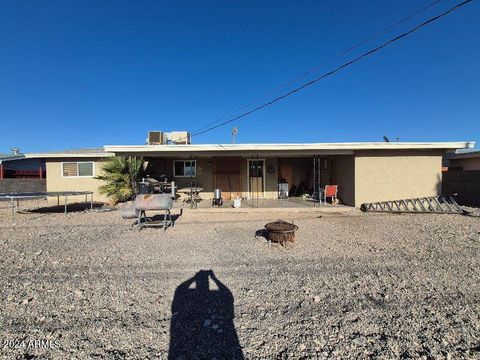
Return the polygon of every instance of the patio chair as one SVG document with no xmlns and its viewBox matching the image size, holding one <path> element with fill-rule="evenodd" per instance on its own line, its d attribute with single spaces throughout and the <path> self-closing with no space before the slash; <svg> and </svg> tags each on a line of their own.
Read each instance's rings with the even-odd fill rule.
<svg viewBox="0 0 480 360">
<path fill-rule="evenodd" d="M 173 200 L 170 194 L 141 194 L 136 197 L 134 205 L 138 216 L 136 221 L 134 224 L 140 229 L 147 227 L 162 227 L 166 231 L 167 227 L 174 226 L 170 211 L 173 206 Z M 147 217 L 146 211 L 163 211 L 163 221 L 159 222 L 153 222 L 151 218 Z"/>
<path fill-rule="evenodd" d="M 335 204 L 337 199 L 338 185 L 325 185 L 325 187 L 323 193 L 323 202 L 326 203 L 326 200 L 328 197 L 332 199 L 332 204 Z"/>
</svg>

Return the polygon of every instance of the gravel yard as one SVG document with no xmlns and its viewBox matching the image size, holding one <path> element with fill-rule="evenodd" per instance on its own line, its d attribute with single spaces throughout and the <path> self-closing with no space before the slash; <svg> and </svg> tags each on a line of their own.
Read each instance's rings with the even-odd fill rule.
<svg viewBox="0 0 480 360">
<path fill-rule="evenodd" d="M 1 304 L 0 309 L 2 358 L 105 358 L 109 359 L 164 358 L 306 358 L 480 358 L 480 217 L 452 215 L 409 215 L 365 214 L 357 212 L 320 212 L 310 209 L 280 213 L 265 211 L 224 212 L 186 211 L 178 218 L 174 227 L 164 232 L 160 229 L 130 230 L 131 221 L 121 219 L 118 211 L 99 213 L 40 213 L 18 214 L 18 225 L 13 229 L 9 209 L 0 211 L 0 274 Z M 296 223 L 299 227 L 294 246 L 289 248 L 269 244 L 254 233 L 266 223 L 279 218 Z M 42 341 L 42 346 L 33 346 L 35 340 Z"/>
</svg>

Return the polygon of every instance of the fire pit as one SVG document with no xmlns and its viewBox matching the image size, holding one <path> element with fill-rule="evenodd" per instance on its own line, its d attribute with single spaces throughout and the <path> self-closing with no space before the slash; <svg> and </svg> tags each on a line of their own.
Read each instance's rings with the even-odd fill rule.
<svg viewBox="0 0 480 360">
<path fill-rule="evenodd" d="M 277 221 L 265 224 L 265 227 L 268 233 L 268 236 L 271 241 L 280 243 L 293 242 L 295 237 L 295 232 L 299 227 L 294 224 L 281 220 L 277 220 Z"/>
</svg>

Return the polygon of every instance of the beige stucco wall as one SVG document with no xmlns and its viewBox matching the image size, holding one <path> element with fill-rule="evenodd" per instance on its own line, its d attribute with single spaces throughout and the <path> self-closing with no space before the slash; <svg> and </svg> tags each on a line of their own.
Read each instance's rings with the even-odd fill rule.
<svg viewBox="0 0 480 360">
<path fill-rule="evenodd" d="M 403 153 L 399 151 L 393 152 L 381 152 L 359 153 L 355 153 L 355 206 L 359 207 L 362 203 L 369 202 L 393 200 L 426 196 L 432 196 L 440 194 L 441 190 L 442 153 L 423 152 L 419 151 L 413 152 Z"/>
<path fill-rule="evenodd" d="M 331 184 L 338 184 L 338 197 L 344 205 L 355 206 L 355 160 L 353 156 L 334 156 L 330 159 L 335 163 L 334 168 L 332 172 L 331 179 Z"/>
<path fill-rule="evenodd" d="M 278 160 L 275 158 L 266 158 L 265 161 L 265 198 L 274 199 L 278 198 Z M 270 173 L 266 170 L 269 166 L 275 168 L 274 172 Z"/>
<path fill-rule="evenodd" d="M 47 192 L 64 191 L 94 191 L 94 201 L 105 202 L 108 200 L 106 196 L 102 195 L 98 192 L 98 188 L 103 182 L 92 177 L 62 177 L 62 171 L 61 162 L 89 161 L 94 161 L 94 175 L 96 176 L 100 174 L 103 165 L 103 161 L 98 159 L 84 158 L 79 159 L 46 159 L 46 186 Z M 69 197 L 69 201 L 85 201 L 84 195 L 79 197 Z"/>
</svg>

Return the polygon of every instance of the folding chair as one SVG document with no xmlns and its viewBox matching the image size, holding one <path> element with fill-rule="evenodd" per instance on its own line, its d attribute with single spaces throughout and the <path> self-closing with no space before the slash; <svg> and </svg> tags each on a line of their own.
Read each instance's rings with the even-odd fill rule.
<svg viewBox="0 0 480 360">
<path fill-rule="evenodd" d="M 325 185 L 325 188 L 323 192 L 323 202 L 326 203 L 326 200 L 329 196 L 332 200 L 332 204 L 335 204 L 337 199 L 338 185 Z"/>
</svg>

